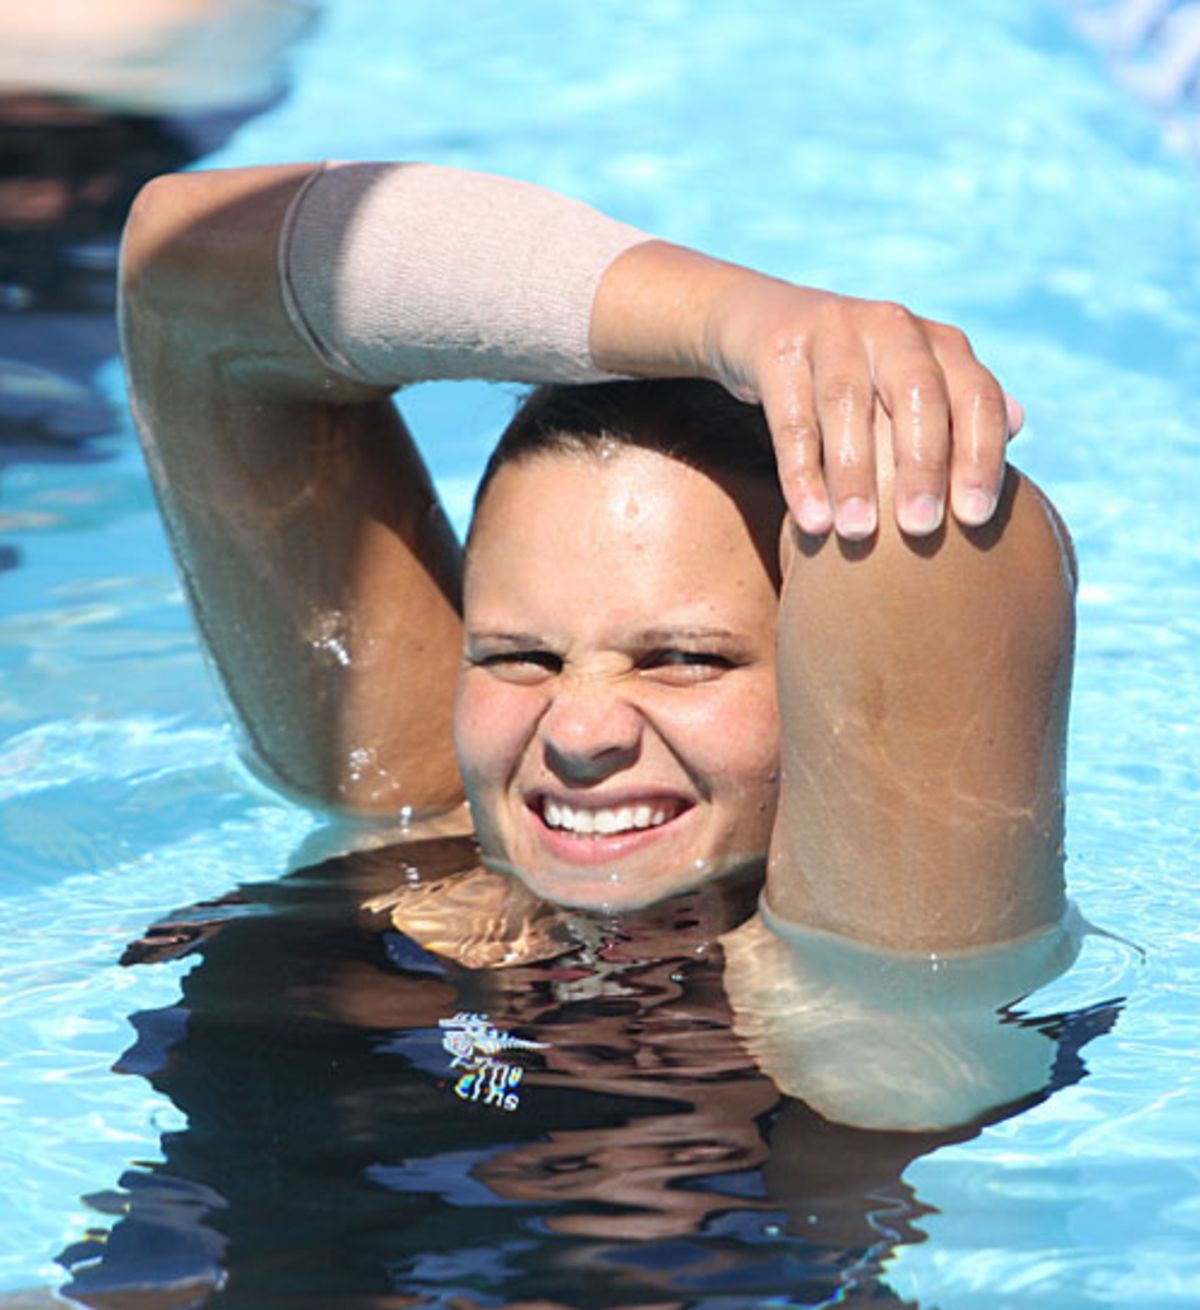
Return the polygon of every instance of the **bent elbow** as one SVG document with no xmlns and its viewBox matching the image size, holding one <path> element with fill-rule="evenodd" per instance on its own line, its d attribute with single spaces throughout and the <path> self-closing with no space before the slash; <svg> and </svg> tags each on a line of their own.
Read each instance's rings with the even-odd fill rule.
<svg viewBox="0 0 1200 1310">
<path fill-rule="evenodd" d="M 123 309 L 145 301 L 161 289 L 164 281 L 161 275 L 168 265 L 168 257 L 179 234 L 181 206 L 180 193 L 191 179 L 181 174 L 164 174 L 151 179 L 138 192 L 129 210 L 122 235 L 119 269 L 119 293 Z"/>
</svg>

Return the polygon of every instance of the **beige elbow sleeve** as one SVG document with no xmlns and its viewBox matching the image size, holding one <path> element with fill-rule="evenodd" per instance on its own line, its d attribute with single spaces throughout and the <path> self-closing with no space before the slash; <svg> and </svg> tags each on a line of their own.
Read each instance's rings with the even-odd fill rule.
<svg viewBox="0 0 1200 1310">
<path fill-rule="evenodd" d="M 331 370 L 359 380 L 389 387 L 420 379 L 483 378 L 541 382 L 588 382 L 608 377 L 593 366 L 588 345 L 592 303 L 604 270 L 623 251 L 650 238 L 643 232 L 610 219 L 587 206 L 531 184 L 432 165 L 367 163 L 329 166 L 313 174 L 292 203 L 279 241 L 280 279 L 287 310 L 296 329 Z"/>
</svg>

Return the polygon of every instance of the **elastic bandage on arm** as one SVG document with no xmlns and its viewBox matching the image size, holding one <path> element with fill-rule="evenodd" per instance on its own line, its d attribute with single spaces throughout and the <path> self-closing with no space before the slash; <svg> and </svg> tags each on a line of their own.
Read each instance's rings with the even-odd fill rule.
<svg viewBox="0 0 1200 1310">
<path fill-rule="evenodd" d="M 385 387 L 421 379 L 477 378 L 540 382 L 591 382 L 609 377 L 592 365 L 588 340 L 593 299 L 605 268 L 624 251 L 651 238 L 639 230 L 611 219 L 581 203 L 527 183 L 428 164 L 359 163 L 327 166 L 313 174 L 292 202 L 279 241 L 280 280 L 288 313 L 295 328 L 332 372 Z"/>
</svg>

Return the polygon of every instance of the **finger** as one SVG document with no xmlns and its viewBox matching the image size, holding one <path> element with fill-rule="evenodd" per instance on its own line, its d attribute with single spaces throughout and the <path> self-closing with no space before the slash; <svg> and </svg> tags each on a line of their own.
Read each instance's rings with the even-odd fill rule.
<svg viewBox="0 0 1200 1310">
<path fill-rule="evenodd" d="M 894 496 L 896 519 L 902 531 L 919 537 L 934 532 L 944 520 L 951 450 L 951 407 L 944 373 L 919 322 L 906 311 L 892 312 L 885 353 L 876 342 L 877 379 L 880 395 L 892 421 L 892 435 L 895 465 Z"/>
<path fill-rule="evenodd" d="M 813 402 L 812 376 L 807 357 L 799 350 L 778 358 L 776 367 L 760 380 L 759 389 L 764 410 L 773 441 L 780 484 L 791 515 L 802 532 L 817 536 L 827 534 L 833 526 L 833 516 L 822 473 L 820 434 Z"/>
<path fill-rule="evenodd" d="M 1024 426 L 1025 414 L 1022 404 L 1017 399 L 1006 392 L 1004 397 L 1005 401 L 1008 426 L 1008 436 L 1010 440 L 1018 434 Z"/>
<path fill-rule="evenodd" d="M 956 518 L 965 525 L 978 526 L 990 520 L 998 502 L 1003 481 L 1009 426 L 1004 395 L 995 379 L 985 370 L 981 369 L 976 383 L 956 392 L 953 403 L 955 440 L 951 474 L 951 503 Z"/>
<path fill-rule="evenodd" d="M 832 328 L 815 338 L 813 364 L 813 389 L 825 478 L 838 535 L 849 540 L 861 540 L 873 534 L 878 523 L 877 488 L 873 418 L 875 392 L 868 359 L 858 335 Z"/>
<path fill-rule="evenodd" d="M 954 515 L 962 524 L 975 527 L 988 521 L 996 509 L 1003 480 L 1006 448 L 1010 429 L 1008 400 L 993 375 L 978 362 L 965 336 L 956 329 L 943 328 L 932 334 L 935 353 L 942 367 L 950 396 L 953 445 L 950 471 L 951 504 Z"/>
</svg>

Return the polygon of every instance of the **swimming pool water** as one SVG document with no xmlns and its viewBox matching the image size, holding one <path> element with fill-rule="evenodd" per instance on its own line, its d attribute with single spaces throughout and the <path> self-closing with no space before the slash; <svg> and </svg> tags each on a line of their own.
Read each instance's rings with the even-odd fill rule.
<svg viewBox="0 0 1200 1310">
<path fill-rule="evenodd" d="M 890 1228 L 891 1194 L 871 1211 L 886 1289 L 925 1306 L 1200 1306 L 1200 1097 L 1194 1016 L 1200 1011 L 1200 930 L 1196 929 L 1200 704 L 1200 401 L 1200 208 L 1195 164 L 1167 149 L 1154 114 L 1123 91 L 1060 7 L 1043 0 L 977 0 L 952 8 L 925 0 L 825 5 L 754 0 L 735 9 L 694 0 L 561 6 L 535 0 L 515 6 L 331 0 L 295 54 L 290 94 L 241 128 L 208 164 L 330 157 L 424 158 L 540 180 L 653 231 L 800 281 L 891 299 L 960 324 L 1030 417 L 1013 457 L 1051 492 L 1071 527 L 1081 562 L 1080 630 L 1069 766 L 1068 876 L 1088 918 L 1145 950 L 1093 938 L 1073 972 L 1046 991 L 1042 1013 L 1127 998 L 1117 1023 L 1086 1046 L 1087 1076 L 1022 1114 L 918 1157 L 902 1172 L 918 1215 Z M 122 948 L 168 910 L 283 874 L 318 820 L 257 786 L 241 769 L 192 636 L 127 420 L 75 459 L 46 446 L 3 447 L 0 683 L 0 1294 L 60 1284 L 59 1251 L 113 1220 L 99 1201 L 134 1164 L 162 1159 L 161 1135 L 184 1128 L 183 1112 L 141 1078 L 109 1072 L 136 1037 L 127 1015 L 173 1007 L 190 964 L 121 969 Z M 503 387 L 418 387 L 404 404 L 460 524 L 486 445 L 512 404 Z M 775 1240 L 732 1212 L 711 1222 L 698 1242 Z M 735 1282 L 703 1292 L 702 1305 L 753 1303 Z M 106 362 L 94 384 L 119 406 L 120 370 Z M 832 1291 L 798 1284 L 792 1304 L 828 1303 Z M 422 1287 L 453 1277 L 430 1256 Z M 481 1187 L 463 1157 L 462 1188 Z M 498 1240 L 492 1259 L 518 1258 Z"/>
</svg>

